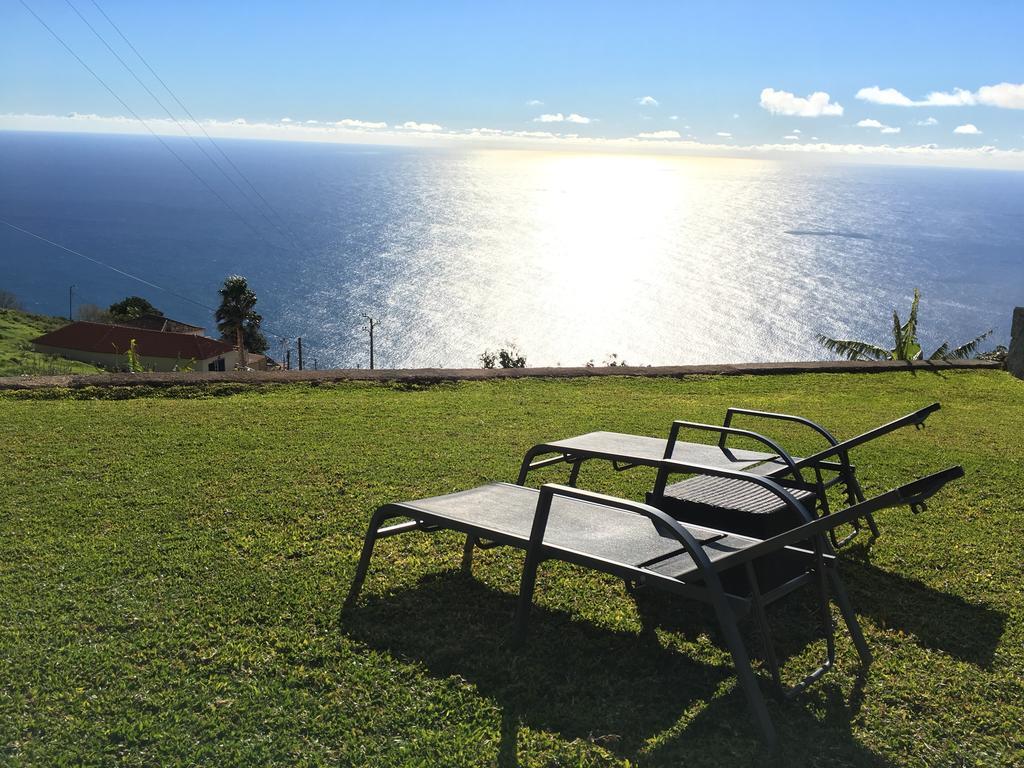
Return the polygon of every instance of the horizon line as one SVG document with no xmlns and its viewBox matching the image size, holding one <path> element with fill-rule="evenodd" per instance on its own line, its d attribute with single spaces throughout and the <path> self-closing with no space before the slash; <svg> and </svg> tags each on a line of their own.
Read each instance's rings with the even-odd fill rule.
<svg viewBox="0 0 1024 768">
<path fill-rule="evenodd" d="M 942 167 L 947 166 L 1024 171 L 1024 149 L 1002 149 L 989 145 L 977 147 L 942 147 L 937 144 L 904 145 L 816 142 L 741 144 L 701 141 L 670 130 L 645 132 L 629 137 L 591 137 L 548 131 L 517 131 L 488 128 L 447 129 L 437 124 L 412 121 L 397 125 L 351 119 L 330 122 L 313 120 L 252 121 L 241 118 L 230 120 L 204 119 L 198 122 L 213 138 L 313 143 L 419 147 L 470 147 L 484 149 L 588 151 L 599 153 L 656 154 L 688 157 L 751 159 L 807 159 Z M 167 118 L 136 118 L 72 112 L 66 115 L 0 113 L 0 131 L 11 132 L 128 135 L 151 135 L 145 126 L 161 136 L 186 138 L 193 133 L 184 131 L 181 125 Z"/>
</svg>

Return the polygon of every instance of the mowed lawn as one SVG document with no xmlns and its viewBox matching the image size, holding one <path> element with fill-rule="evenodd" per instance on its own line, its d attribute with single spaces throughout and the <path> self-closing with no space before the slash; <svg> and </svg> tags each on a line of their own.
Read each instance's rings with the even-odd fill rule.
<svg viewBox="0 0 1024 768">
<path fill-rule="evenodd" d="M 190 388 L 121 399 L 128 391 L 66 396 L 0 394 L 0 765 L 223 765 L 462 766 L 684 765 L 935 766 L 1024 765 L 1024 384 L 1000 371 L 929 374 L 812 375 L 692 379 L 510 380 L 419 388 L 367 385 Z M 863 674 L 846 632 L 839 632 L 837 669 L 792 702 L 768 701 L 783 747 L 773 756 L 760 747 L 712 616 L 698 605 L 648 594 L 634 600 L 617 580 L 555 562 L 541 566 L 529 643 L 515 651 L 507 643 L 523 556 L 505 548 L 478 553 L 474 580 L 459 577 L 460 540 L 455 534 L 412 534 L 382 541 L 356 611 L 339 615 L 369 516 L 379 504 L 514 479 L 521 455 L 532 443 L 597 429 L 664 435 L 673 417 L 720 422 L 728 404 L 801 413 L 847 437 L 938 399 L 943 406 L 923 431 L 905 430 L 862 448 L 853 457 L 869 494 L 958 462 L 968 472 L 916 516 L 903 508 L 880 513 L 881 539 L 845 548 L 840 565 L 876 660 Z M 770 612 L 793 681 L 823 656 L 809 595 L 793 597 Z M 640 499 L 653 478 L 645 471 L 618 473 L 595 465 L 583 470 L 580 485 Z M 752 651 L 760 647 L 750 624 L 744 626 Z M 543 477 L 564 480 L 564 470 L 550 468 Z"/>
</svg>

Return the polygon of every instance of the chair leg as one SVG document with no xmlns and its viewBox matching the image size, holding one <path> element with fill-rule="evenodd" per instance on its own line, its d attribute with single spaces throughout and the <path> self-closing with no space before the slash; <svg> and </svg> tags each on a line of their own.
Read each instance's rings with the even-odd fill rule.
<svg viewBox="0 0 1024 768">
<path fill-rule="evenodd" d="M 472 566 L 474 550 L 474 537 L 467 534 L 464 546 L 461 564 L 461 571 L 463 575 L 468 577 L 472 576 Z"/>
<path fill-rule="evenodd" d="M 732 657 L 740 686 L 745 695 L 749 708 L 763 740 L 769 747 L 774 748 L 777 744 L 777 736 L 763 696 L 759 688 L 754 674 L 733 613 L 723 601 L 716 600 L 714 605 L 722 633 Z"/>
<path fill-rule="evenodd" d="M 583 460 L 578 458 L 577 460 L 573 462 L 569 477 L 567 483 L 570 487 L 576 487 L 581 465 Z"/>
<path fill-rule="evenodd" d="M 872 661 L 872 655 L 864 637 L 861 628 L 854 612 L 847 593 L 835 566 L 829 566 L 827 570 L 835 599 L 864 666 L 870 665 Z"/>
<path fill-rule="evenodd" d="M 344 611 L 351 609 L 357 600 L 367 573 L 379 529 L 382 523 L 388 516 L 384 510 L 377 510 L 372 517 L 368 529 L 354 578 L 342 609 Z"/>
<path fill-rule="evenodd" d="M 527 452 L 521 464 L 519 473 L 517 479 L 516 484 L 521 486 L 524 485 L 530 470 L 530 465 L 535 455 L 534 451 L 532 449 Z"/>
<path fill-rule="evenodd" d="M 863 502 L 866 498 L 862 488 L 854 473 L 850 472 L 849 484 L 853 494 L 857 502 Z M 864 518 L 871 533 L 873 539 L 878 538 L 880 534 L 879 530 L 872 514 L 868 513 Z"/>
<path fill-rule="evenodd" d="M 521 582 L 520 590 L 514 622 L 511 643 L 514 648 L 521 646 L 525 642 L 527 631 L 528 623 L 536 580 L 536 575 L 540 560 L 539 553 L 532 549 L 527 551 Z"/>
<path fill-rule="evenodd" d="M 835 663 L 835 637 L 834 624 L 832 618 L 828 588 L 828 581 L 826 573 L 827 567 L 824 561 L 823 553 L 824 547 L 820 538 L 815 544 L 815 560 L 816 580 L 818 588 L 821 628 L 826 640 L 826 660 L 825 669 L 830 668 Z"/>
<path fill-rule="evenodd" d="M 761 634 L 767 663 L 777 690 L 780 694 L 784 694 L 784 689 L 781 680 L 781 675 L 777 657 L 772 639 L 763 601 L 756 575 L 752 562 L 747 562 L 745 568 L 749 587 L 750 587 L 755 619 Z"/>
</svg>

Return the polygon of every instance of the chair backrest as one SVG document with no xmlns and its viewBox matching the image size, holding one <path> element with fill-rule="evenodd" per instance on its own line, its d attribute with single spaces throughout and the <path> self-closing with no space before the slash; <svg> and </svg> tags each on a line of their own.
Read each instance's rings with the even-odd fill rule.
<svg viewBox="0 0 1024 768">
<path fill-rule="evenodd" d="M 963 466 L 956 465 L 916 480 L 844 509 L 821 517 L 791 529 L 743 550 L 715 561 L 714 568 L 718 571 L 724 570 L 795 544 L 810 540 L 844 524 L 886 508 L 908 505 L 915 513 L 924 509 L 926 500 L 936 493 L 949 482 L 964 476 Z"/>
<path fill-rule="evenodd" d="M 912 424 L 919 428 L 923 427 L 928 416 L 941 408 L 941 404 L 937 402 L 861 434 L 835 444 L 819 452 L 795 462 L 795 466 L 790 471 L 813 465 L 823 460 L 835 457 L 842 457 L 854 448 L 891 432 Z"/>
</svg>

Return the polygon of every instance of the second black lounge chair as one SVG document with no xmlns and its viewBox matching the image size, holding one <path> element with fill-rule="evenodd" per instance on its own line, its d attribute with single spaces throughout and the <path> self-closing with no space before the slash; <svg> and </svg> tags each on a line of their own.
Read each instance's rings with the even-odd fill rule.
<svg viewBox="0 0 1024 768">
<path fill-rule="evenodd" d="M 558 463 L 570 464 L 569 486 L 575 485 L 583 462 L 590 460 L 606 460 L 620 471 L 642 466 L 660 469 L 655 485 L 646 501 L 679 519 L 767 539 L 799 522 L 795 514 L 770 493 L 716 477 L 694 477 L 669 485 L 668 480 L 674 471 L 664 459 L 767 476 L 788 488 L 792 494 L 812 509 L 829 514 L 828 489 L 841 484 L 849 505 L 857 504 L 865 498 L 849 454 L 852 449 L 907 426 L 922 427 L 930 414 L 940 409 L 940 403 L 935 403 L 841 442 L 822 426 L 802 416 L 730 407 L 722 425 L 674 420 L 667 439 L 610 432 L 596 432 L 533 446 L 524 456 L 517 481 L 522 486 L 531 471 Z M 789 422 L 806 427 L 825 441 L 826 447 L 804 458 L 793 456 L 776 441 L 762 434 L 731 425 L 736 416 Z M 718 436 L 715 444 L 686 442 L 678 439 L 683 431 L 709 433 Z M 729 438 L 753 440 L 771 452 L 742 450 L 728 445 Z M 842 546 L 862 529 L 859 519 L 852 519 L 853 531 L 840 541 L 830 532 L 833 545 Z M 874 537 L 880 535 L 871 514 L 861 519 Z"/>
</svg>

